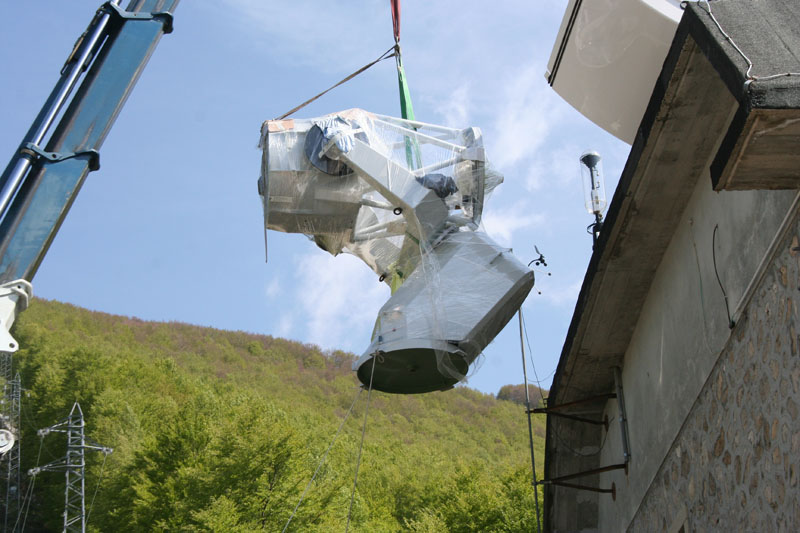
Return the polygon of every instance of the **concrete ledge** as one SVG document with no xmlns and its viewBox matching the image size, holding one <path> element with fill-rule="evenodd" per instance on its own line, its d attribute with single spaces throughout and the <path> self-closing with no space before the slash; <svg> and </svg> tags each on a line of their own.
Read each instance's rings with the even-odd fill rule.
<svg viewBox="0 0 800 533">
<path fill-rule="evenodd" d="M 684 18 L 692 36 L 740 104 L 710 167 L 713 190 L 800 189 L 800 151 L 795 149 L 800 139 L 800 31 L 800 17 L 795 0 L 773 0 L 756 2 L 732 0 L 721 0 L 709 4 L 688 4 Z"/>
</svg>

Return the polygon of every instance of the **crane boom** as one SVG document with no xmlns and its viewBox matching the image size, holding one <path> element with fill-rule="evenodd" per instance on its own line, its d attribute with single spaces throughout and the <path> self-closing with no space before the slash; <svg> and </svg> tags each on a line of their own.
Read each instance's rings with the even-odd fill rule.
<svg viewBox="0 0 800 533">
<path fill-rule="evenodd" d="M 118 6 L 118 0 L 101 5 L 85 32 L 80 36 L 61 71 L 61 75 L 52 92 L 0 178 L 0 284 L 21 278 L 30 281 L 33 277 L 89 172 L 99 168 L 99 150 L 108 133 L 161 36 L 172 29 L 172 12 L 179 0 L 131 0 L 127 11 Z"/>
<path fill-rule="evenodd" d="M 17 314 L 26 307 L 32 292 L 30 283 L 89 172 L 99 169 L 99 150 L 122 107 L 162 35 L 172 31 L 172 13 L 180 0 L 130 0 L 127 10 L 119 7 L 120 0 L 112 0 L 101 5 L 84 33 L 79 37 L 61 70 L 58 81 L 0 178 L 0 325 L 0 352 L 16 352 L 19 346 L 9 333 Z"/>
</svg>

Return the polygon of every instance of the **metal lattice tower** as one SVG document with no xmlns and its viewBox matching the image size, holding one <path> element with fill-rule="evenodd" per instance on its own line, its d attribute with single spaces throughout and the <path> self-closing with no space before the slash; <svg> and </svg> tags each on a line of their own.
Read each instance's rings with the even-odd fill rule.
<svg viewBox="0 0 800 533">
<path fill-rule="evenodd" d="M 84 423 L 83 414 L 77 401 L 73 407 L 68 418 L 67 431 L 66 474 L 64 525 L 64 531 L 85 531 L 85 495 L 84 490 L 85 486 L 84 437 Z"/>
<path fill-rule="evenodd" d="M 85 533 L 86 529 L 85 486 L 85 459 L 84 455 L 86 450 L 100 451 L 106 455 L 111 454 L 113 450 L 93 442 L 85 437 L 84 428 L 84 418 L 79 403 L 75 402 L 69 416 L 62 421 L 48 428 L 37 431 L 41 438 L 52 432 L 67 433 L 67 452 L 64 458 L 30 470 L 28 474 L 34 476 L 43 471 L 64 471 L 66 476 L 65 495 L 64 524 L 63 531 Z"/>
<path fill-rule="evenodd" d="M 21 449 L 20 430 L 21 406 L 21 379 L 18 372 L 10 383 L 9 405 L 9 417 L 7 429 L 12 432 L 15 438 L 14 446 L 6 453 L 7 467 L 7 475 L 4 531 L 13 530 L 19 510 L 21 481 L 20 474 Z M 12 358 L 9 353 L 9 363 Z"/>
<path fill-rule="evenodd" d="M 11 414 L 12 376 L 12 364 L 13 354 L 10 352 L 0 352 L 0 379 L 2 379 L 3 389 L 3 394 L 0 400 L 0 417 L 4 427 L 9 425 Z"/>
<path fill-rule="evenodd" d="M 13 379 L 11 378 L 12 366 L 12 354 L 4 351 L 0 356 L 0 379 L 3 379 L 3 388 L 2 407 L 0 411 L 0 417 L 2 424 L 2 429 L 9 431 L 14 437 L 14 443 L 10 450 L 1 457 L 0 464 L 0 486 L 4 488 L 5 495 L 2 509 L 3 513 L 3 532 L 13 531 L 19 509 L 20 497 L 20 466 L 21 450 L 19 438 L 21 399 L 21 381 L 18 372 Z"/>
<path fill-rule="evenodd" d="M 13 354 L 9 352 L 0 352 L 0 376 L 4 381 L 4 395 L 7 396 L 6 386 L 11 383 L 12 377 L 12 362 Z"/>
</svg>

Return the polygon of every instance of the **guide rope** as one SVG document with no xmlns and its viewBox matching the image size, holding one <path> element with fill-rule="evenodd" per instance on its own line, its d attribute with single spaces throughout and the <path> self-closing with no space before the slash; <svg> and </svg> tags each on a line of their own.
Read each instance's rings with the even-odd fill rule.
<svg viewBox="0 0 800 533">
<path fill-rule="evenodd" d="M 94 502 L 103 479 L 104 469 L 108 455 L 105 453 L 103 453 L 103 460 L 101 466 L 99 478 L 96 486 L 86 515 L 85 524 L 88 524 L 91 514 Z"/>
<path fill-rule="evenodd" d="M 525 344 L 523 341 L 523 335 L 527 333 L 524 328 L 522 309 L 520 308 L 518 312 L 521 353 L 523 372 L 525 391 L 525 398 L 528 427 L 532 474 L 532 484 L 534 491 L 534 498 L 536 514 L 537 533 L 541 532 L 540 523 L 540 517 L 538 493 L 538 484 L 535 461 L 535 456 L 533 439 L 532 420 L 531 415 L 532 411 L 530 403 L 526 365 Z"/>
<path fill-rule="evenodd" d="M 533 352 L 527 331 L 527 324 L 520 308 L 520 315 L 526 343 L 528 348 L 528 357 L 533 370 L 539 394 L 543 405 L 546 405 L 546 400 L 543 395 L 542 388 L 542 382 L 547 379 L 555 373 L 556 369 L 553 369 L 544 379 L 540 379 L 536 370 L 533 358 Z"/>
<path fill-rule="evenodd" d="M 603 440 L 597 450 L 587 453 L 581 452 L 571 447 L 567 441 L 563 439 L 555 427 L 551 427 L 551 432 L 558 441 L 561 446 L 570 451 L 573 455 L 581 457 L 593 457 L 598 455 L 604 448 L 609 432 L 606 430 Z M 539 394 L 542 401 L 542 405 L 546 405 L 547 399 L 543 396 L 541 384 L 555 374 L 556 368 L 541 380 L 538 377 L 532 355 L 533 351 L 528 336 L 526 323 L 523 314 L 522 316 L 523 328 L 528 349 L 528 357 L 534 370 L 535 380 L 539 389 Z"/>
<path fill-rule="evenodd" d="M 276 118 L 273 120 L 282 120 L 290 116 L 299 110 L 308 105 L 335 88 L 347 82 L 381 61 L 394 57 L 398 52 L 399 48 L 395 44 L 375 60 L 359 69 L 327 89 Z"/>
<path fill-rule="evenodd" d="M 30 508 L 30 503 L 32 499 L 32 494 L 36 479 L 35 474 L 30 485 L 29 485 L 20 507 L 17 518 L 12 531 L 16 531 L 16 526 L 22 516 L 23 520 L 20 531 L 24 533 L 25 526 Z M 37 455 L 36 466 L 38 468 L 40 461 L 44 438 L 40 436 L 40 447 Z M 25 503 L 27 499 L 27 508 L 24 513 L 24 518 L 22 513 L 25 508 Z"/>
<path fill-rule="evenodd" d="M 378 356 L 376 353 L 373 357 L 373 362 L 371 372 L 367 398 L 362 429 L 362 433 L 359 448 L 355 470 L 353 488 L 351 494 L 345 533 L 349 532 L 349 527 L 357 482 L 358 475 L 362 452 L 365 435 L 371 395 L 375 367 Z"/>
<path fill-rule="evenodd" d="M 303 501 L 307 493 L 329 453 L 352 411 L 357 400 L 364 388 L 359 387 L 356 394 L 338 428 L 317 466 L 311 478 L 305 488 L 297 504 L 287 522 L 281 532 L 285 532 Z"/>
</svg>

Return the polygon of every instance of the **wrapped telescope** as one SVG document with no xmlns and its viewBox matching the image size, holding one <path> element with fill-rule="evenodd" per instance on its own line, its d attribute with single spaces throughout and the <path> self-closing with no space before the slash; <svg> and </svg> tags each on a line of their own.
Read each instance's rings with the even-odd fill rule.
<svg viewBox="0 0 800 533">
<path fill-rule="evenodd" d="M 466 376 L 470 365 L 517 311 L 534 284 L 533 273 L 479 229 L 485 195 L 503 180 L 486 165 L 480 130 L 473 128 L 459 130 L 393 118 L 354 109 L 315 119 L 268 121 L 262 127 L 263 166 L 258 188 L 263 201 L 265 229 L 305 234 L 324 250 L 334 255 L 344 252 L 360 257 L 393 292 L 379 312 L 369 347 L 353 365 L 360 382 L 391 393 L 420 393 L 450 388 Z"/>
</svg>

